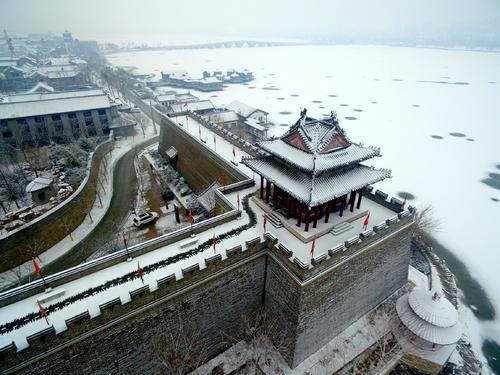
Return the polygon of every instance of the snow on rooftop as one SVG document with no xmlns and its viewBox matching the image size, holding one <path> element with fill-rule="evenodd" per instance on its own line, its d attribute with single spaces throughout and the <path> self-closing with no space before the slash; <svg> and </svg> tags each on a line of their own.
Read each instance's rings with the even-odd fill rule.
<svg viewBox="0 0 500 375">
<path fill-rule="evenodd" d="M 410 296 L 404 295 L 396 302 L 396 309 L 399 317 L 404 325 L 412 332 L 419 337 L 431 343 L 442 345 L 448 345 L 456 343 L 460 338 L 462 334 L 461 326 L 458 322 L 458 317 L 453 325 L 444 327 L 433 324 L 423 319 L 415 312 L 410 304 Z M 436 320 L 442 324 L 442 318 L 445 317 L 446 324 L 450 323 L 453 319 L 454 313 L 447 307 L 441 307 L 448 304 L 454 309 L 450 302 L 444 298 L 440 299 L 445 302 L 430 305 L 436 308 L 436 314 L 427 309 L 431 306 L 424 302 L 426 306 L 424 309 L 430 321 L 437 316 L 441 317 Z M 417 292 L 416 300 L 420 303 L 423 297 L 432 299 L 433 292 L 422 289 L 416 289 L 409 294 Z M 415 303 L 415 297 L 413 297 L 413 303 Z"/>
<path fill-rule="evenodd" d="M 422 289 L 414 289 L 409 295 L 408 301 L 413 311 L 422 319 L 434 325 L 441 327 L 450 327 L 458 323 L 458 312 L 448 300 L 430 291 Z"/>
<path fill-rule="evenodd" d="M 0 98 L 0 119 L 10 119 L 37 116 L 89 110 L 107 108 L 111 106 L 108 96 L 101 89 L 92 89 L 90 90 L 82 90 L 62 92 L 42 92 L 26 93 L 7 96 Z"/>
<path fill-rule="evenodd" d="M 246 117 L 250 116 L 253 112 L 257 111 L 257 109 L 242 102 L 236 100 L 227 105 L 226 108 L 235 112 L 244 117 Z"/>
<path fill-rule="evenodd" d="M 286 143 L 281 139 L 276 139 L 272 140 L 265 140 L 258 143 L 264 150 L 290 163 L 303 170 L 307 171 L 320 173 L 329 169 L 346 165 L 353 162 L 366 160 L 372 157 L 379 155 L 379 149 L 370 147 L 364 147 L 353 143 L 347 147 L 333 152 L 326 153 L 322 153 L 315 155 L 291 146 Z"/>
<path fill-rule="evenodd" d="M 217 123 L 221 123 L 232 122 L 238 121 L 239 119 L 238 115 L 233 111 L 226 111 L 222 112 L 218 112 L 212 113 L 208 116 L 210 121 Z"/>
<path fill-rule="evenodd" d="M 263 131 L 262 132 L 266 131 L 266 127 L 257 123 L 257 121 L 252 118 L 247 118 L 244 123 L 248 126 L 249 126 L 259 131 Z"/>
<path fill-rule="evenodd" d="M 174 104 L 170 107 L 172 112 L 175 113 L 179 113 L 185 111 L 191 111 L 204 110 L 211 109 L 215 108 L 211 101 L 209 100 L 203 100 L 199 101 L 192 101 L 184 103 L 178 104 Z"/>
<path fill-rule="evenodd" d="M 31 193 L 29 192 L 34 192 L 45 188 L 51 185 L 52 183 L 52 179 L 50 178 L 41 177 L 37 177 L 26 186 L 26 192 Z"/>
</svg>

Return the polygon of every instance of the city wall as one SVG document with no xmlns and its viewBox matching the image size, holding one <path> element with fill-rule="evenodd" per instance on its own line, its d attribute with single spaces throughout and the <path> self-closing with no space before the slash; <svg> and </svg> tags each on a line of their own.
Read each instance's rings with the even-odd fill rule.
<svg viewBox="0 0 500 375">
<path fill-rule="evenodd" d="M 163 332 L 180 325 L 191 325 L 210 349 L 210 357 L 222 351 L 230 344 L 230 337 L 238 337 L 242 328 L 240 322 L 243 317 L 251 318 L 262 307 L 279 322 L 278 330 L 287 334 L 285 342 L 287 349 L 284 357 L 293 368 L 356 320 L 406 284 L 409 259 L 409 244 L 412 216 L 403 216 L 382 231 L 372 233 L 372 239 L 360 238 L 359 243 L 345 247 L 341 254 L 333 253 L 321 261 L 312 261 L 307 270 L 290 259 L 271 233 L 247 241 L 242 246 L 226 250 L 227 257 L 223 261 L 219 255 L 206 258 L 201 266 L 197 263 L 182 270 L 183 277 L 177 281 L 173 274 L 158 281 L 159 289 L 151 291 L 148 286 L 130 292 L 131 301 L 111 301 L 100 306 L 101 314 L 95 317 L 83 314 L 67 321 L 68 329 L 57 334 L 52 330 L 30 340 L 30 347 L 15 354 L 15 348 L 3 351 L 1 370 L 17 369 L 24 373 L 65 373 L 71 370 L 80 373 L 158 373 L 161 368 L 154 356 L 153 344 Z M 98 356 L 88 347 L 97 348 L 102 355 Z M 29 360 L 38 355 L 34 364 Z M 321 272 L 314 272 L 316 268 L 321 268 Z"/>
</svg>

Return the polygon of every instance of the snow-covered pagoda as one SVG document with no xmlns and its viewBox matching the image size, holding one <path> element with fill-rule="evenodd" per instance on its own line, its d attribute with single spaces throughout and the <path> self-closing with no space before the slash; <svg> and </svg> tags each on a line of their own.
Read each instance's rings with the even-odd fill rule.
<svg viewBox="0 0 500 375">
<path fill-rule="evenodd" d="M 380 148 L 366 147 L 350 141 L 338 122 L 336 114 L 333 110 L 330 117 L 319 120 L 309 117 L 304 108 L 298 121 L 281 137 L 258 142 L 258 146 L 266 153 L 253 158 L 244 158 L 242 162 L 261 177 L 260 198 L 285 215 L 287 219 L 296 218 L 297 227 L 304 225 L 304 231 L 308 231 L 311 224 L 315 229 L 320 218 L 327 224 L 331 213 L 338 212 L 341 217 L 347 207 L 352 212 L 356 209 L 360 209 L 364 189 L 369 185 L 390 177 L 390 170 L 376 169 L 360 163 L 380 155 Z"/>
</svg>

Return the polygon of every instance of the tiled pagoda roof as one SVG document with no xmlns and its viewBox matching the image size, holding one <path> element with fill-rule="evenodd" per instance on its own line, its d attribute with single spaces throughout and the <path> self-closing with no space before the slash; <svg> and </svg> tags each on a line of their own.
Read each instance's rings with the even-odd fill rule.
<svg viewBox="0 0 500 375">
<path fill-rule="evenodd" d="M 265 151 L 305 172 L 319 174 L 323 172 L 366 160 L 380 155 L 380 148 L 366 147 L 350 142 L 339 125 L 333 112 L 330 118 L 319 120 L 304 116 L 291 126 L 288 132 L 279 138 L 261 141 L 257 144 Z"/>
<path fill-rule="evenodd" d="M 258 143 L 261 149 L 265 150 L 268 155 L 255 158 L 243 158 L 243 163 L 258 174 L 264 177 L 309 207 L 314 207 L 356 190 L 390 177 L 390 170 L 378 170 L 359 163 L 380 154 L 380 149 L 372 147 L 366 147 L 350 142 L 339 125 L 335 113 L 329 119 L 317 120 L 307 116 L 304 110 L 300 119 L 280 138 L 265 140 Z"/>
</svg>

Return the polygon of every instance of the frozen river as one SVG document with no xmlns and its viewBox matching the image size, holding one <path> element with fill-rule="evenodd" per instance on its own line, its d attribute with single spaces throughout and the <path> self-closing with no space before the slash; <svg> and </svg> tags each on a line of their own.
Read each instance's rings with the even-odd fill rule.
<svg viewBox="0 0 500 375">
<path fill-rule="evenodd" d="M 107 56 L 109 62 L 121 66 L 134 66 L 142 73 L 155 73 L 159 79 L 161 71 L 185 70 L 194 75 L 201 75 L 202 70 L 249 69 L 257 78 L 248 85 L 233 85 L 221 92 L 199 93 L 199 97 L 210 99 L 216 105 L 228 104 L 235 99 L 270 112 L 269 117 L 275 124 L 269 134 L 281 134 L 298 118 L 300 110 L 305 107 L 311 117 L 321 117 L 336 109 L 341 124 L 352 140 L 381 147 L 383 156 L 373 162 L 379 167 L 391 168 L 394 177 L 376 185 L 389 194 L 403 196 L 406 191 L 415 197 L 412 203 L 418 207 L 431 203 L 442 227 L 434 237 L 465 264 L 470 275 L 483 286 L 496 311 L 500 311 L 500 294 L 497 288 L 500 280 L 500 53 L 495 53 L 373 46 L 298 46 L 293 47 L 127 52 Z M 492 309 L 488 309 L 483 306 L 471 306 L 482 322 L 471 323 L 469 330 L 476 338 L 500 341 L 500 321 L 497 314 L 491 321 Z M 469 288 L 470 298 L 474 295 L 474 286 L 465 277 L 461 283 Z"/>
</svg>

